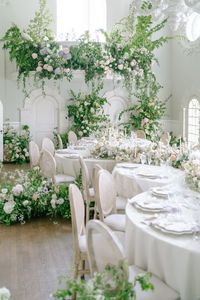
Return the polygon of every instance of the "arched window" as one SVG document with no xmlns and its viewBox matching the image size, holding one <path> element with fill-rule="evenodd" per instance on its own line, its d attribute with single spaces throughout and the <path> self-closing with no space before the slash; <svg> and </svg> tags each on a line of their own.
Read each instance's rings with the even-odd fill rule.
<svg viewBox="0 0 200 300">
<path fill-rule="evenodd" d="M 194 98 L 190 100 L 188 108 L 188 140 L 189 144 L 194 144 L 199 143 L 200 127 L 200 102 L 196 99 Z"/>
<path fill-rule="evenodd" d="M 57 40 L 61 41 L 68 40 L 72 41 L 75 40 L 83 34 L 86 30 L 89 31 L 93 39 L 97 41 L 101 41 L 101 35 L 96 30 L 101 29 L 107 30 L 107 9 L 106 0 L 57 0 Z"/>
<path fill-rule="evenodd" d="M 195 12 L 193 12 L 188 18 L 188 20 L 186 26 L 186 35 L 189 41 L 194 42 L 200 37 L 200 14 Z"/>
</svg>

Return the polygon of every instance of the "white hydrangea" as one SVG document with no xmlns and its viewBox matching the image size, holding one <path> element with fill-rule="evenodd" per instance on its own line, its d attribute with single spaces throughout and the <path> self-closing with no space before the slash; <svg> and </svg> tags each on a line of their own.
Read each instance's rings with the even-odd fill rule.
<svg viewBox="0 0 200 300">
<path fill-rule="evenodd" d="M 13 201 L 9 201 L 5 203 L 3 209 L 6 214 L 11 214 L 14 208 L 15 204 L 15 202 Z"/>
<path fill-rule="evenodd" d="M 0 300 L 9 300 L 11 296 L 10 292 L 7 288 L 3 287 L 4 288 L 0 288 Z"/>
</svg>

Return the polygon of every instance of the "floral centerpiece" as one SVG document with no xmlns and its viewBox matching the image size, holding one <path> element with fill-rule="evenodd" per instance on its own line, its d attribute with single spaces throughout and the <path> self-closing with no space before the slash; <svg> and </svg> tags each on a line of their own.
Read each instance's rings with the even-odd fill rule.
<svg viewBox="0 0 200 300">
<path fill-rule="evenodd" d="M 194 160 L 186 162 L 184 165 L 185 175 L 185 180 L 188 185 L 190 188 L 195 190 L 199 192 L 200 192 L 200 160 L 198 159 L 194 159 Z"/>
<path fill-rule="evenodd" d="M 106 128 L 98 139 L 98 140 L 95 146 L 91 151 L 92 155 L 97 158 L 104 158 L 113 159 L 117 161 L 129 161 L 135 163 L 140 163 L 141 159 L 141 155 L 145 156 L 145 162 L 150 164 L 159 165 L 165 163 L 174 167 L 179 168 L 183 168 L 184 163 L 189 160 L 189 150 L 186 144 L 182 144 L 181 147 L 174 145 L 172 146 L 163 144 L 161 141 L 157 143 L 143 140 L 143 142 L 139 139 L 133 139 L 130 137 L 124 136 L 123 132 L 118 130 L 114 130 Z"/>
<path fill-rule="evenodd" d="M 42 176 L 39 167 L 35 167 L 35 168 L 26 172 L 22 171 L 9 172 L 1 174 L 0 193 L 0 223 L 8 225 L 18 222 L 23 223 L 28 219 L 35 216 L 49 215 L 53 219 L 59 216 L 67 219 L 70 218 L 70 206 L 68 198 L 68 187 L 64 185 L 57 186 Z"/>
<path fill-rule="evenodd" d="M 22 126 L 22 129 L 20 135 L 9 123 L 5 123 L 4 125 L 3 132 L 4 156 L 4 161 L 7 162 L 24 163 L 29 162 L 29 148 L 30 134 L 29 127 L 26 125 Z"/>
</svg>

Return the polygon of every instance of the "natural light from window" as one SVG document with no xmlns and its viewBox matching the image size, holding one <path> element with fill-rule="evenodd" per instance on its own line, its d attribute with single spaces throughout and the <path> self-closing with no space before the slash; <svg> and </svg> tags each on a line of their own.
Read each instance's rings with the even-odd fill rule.
<svg viewBox="0 0 200 300">
<path fill-rule="evenodd" d="M 190 100 L 188 108 L 188 140 L 189 144 L 198 144 L 199 142 L 200 124 L 200 104 L 198 100 L 197 99 L 193 99 L 191 100 Z"/>
<path fill-rule="evenodd" d="M 103 41 L 103 36 L 96 30 L 101 29 L 107 30 L 107 9 L 106 0 L 57 0 L 57 40 L 61 41 L 68 40 L 72 41 L 78 39 L 87 29 L 90 33 L 92 38 L 98 41 Z"/>
<path fill-rule="evenodd" d="M 186 35 L 189 40 L 189 41 L 193 42 L 197 40 L 200 36 L 200 14 L 194 12 L 189 16 L 188 21 L 186 27 Z"/>
</svg>

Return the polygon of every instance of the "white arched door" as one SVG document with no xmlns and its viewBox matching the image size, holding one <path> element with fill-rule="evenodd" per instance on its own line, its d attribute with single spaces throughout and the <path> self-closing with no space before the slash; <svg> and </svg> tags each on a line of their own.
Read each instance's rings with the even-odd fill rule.
<svg viewBox="0 0 200 300">
<path fill-rule="evenodd" d="M 3 105 L 1 101 L 0 102 L 0 161 L 3 161 Z"/>
<path fill-rule="evenodd" d="M 45 95 L 43 95 L 41 90 L 37 90 L 33 91 L 25 101 L 24 108 L 20 110 L 21 115 L 20 116 L 20 121 L 23 126 L 25 124 L 29 126 L 31 135 L 31 139 L 35 141 L 41 147 L 42 139 L 45 137 L 53 138 L 53 132 L 56 127 L 60 133 L 66 131 L 66 125 L 67 123 L 65 117 L 66 113 L 65 108 L 65 104 L 64 99 L 59 96 L 56 90 L 47 89 Z"/>
</svg>

